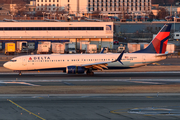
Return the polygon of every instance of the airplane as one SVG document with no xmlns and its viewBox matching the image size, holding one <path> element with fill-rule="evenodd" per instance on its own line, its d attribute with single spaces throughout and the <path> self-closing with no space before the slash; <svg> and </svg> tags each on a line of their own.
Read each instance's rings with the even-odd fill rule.
<svg viewBox="0 0 180 120">
<path fill-rule="evenodd" d="M 83 74 L 86 72 L 87 75 L 94 75 L 93 69 L 94 70 L 114 69 L 131 68 L 142 66 L 149 64 L 166 59 L 167 54 L 165 53 L 168 40 L 170 34 L 171 24 L 167 24 L 162 27 L 162 28 L 157 35 L 150 43 L 145 49 L 137 51 L 133 53 L 124 53 L 124 50 L 119 56 L 119 53 L 93 54 L 57 54 L 35 55 L 28 55 L 16 57 L 5 63 L 3 66 L 14 71 L 19 71 L 19 75 L 21 75 L 21 71 L 43 70 L 51 70 L 53 69 L 62 70 L 68 74 Z"/>
</svg>

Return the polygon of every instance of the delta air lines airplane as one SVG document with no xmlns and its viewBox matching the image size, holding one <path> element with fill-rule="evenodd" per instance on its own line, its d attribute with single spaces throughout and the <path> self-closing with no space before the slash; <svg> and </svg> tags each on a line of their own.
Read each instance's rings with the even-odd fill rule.
<svg viewBox="0 0 180 120">
<path fill-rule="evenodd" d="M 157 35 L 151 42 L 148 46 L 148 47 L 142 50 L 134 52 L 135 53 L 124 53 L 124 51 L 120 54 L 116 53 L 98 54 L 57 54 L 35 55 L 28 55 L 16 57 L 5 63 L 3 66 L 14 71 L 19 71 L 20 76 L 21 75 L 21 71 L 38 70 L 45 70 L 58 69 L 62 70 L 68 74 L 82 74 L 86 72 L 87 75 L 94 75 L 93 70 L 114 69 L 130 68 L 137 67 L 153 63 L 162 60 L 166 59 L 166 54 L 165 54 L 169 36 L 170 34 L 171 24 L 167 24 L 163 26 L 163 27 Z"/>
</svg>

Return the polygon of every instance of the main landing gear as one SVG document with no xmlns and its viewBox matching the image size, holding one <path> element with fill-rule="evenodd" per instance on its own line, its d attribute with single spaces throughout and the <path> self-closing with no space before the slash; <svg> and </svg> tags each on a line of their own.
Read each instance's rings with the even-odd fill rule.
<svg viewBox="0 0 180 120">
<path fill-rule="evenodd" d="M 89 68 L 86 72 L 87 75 L 93 76 L 94 75 L 94 71 L 93 73 L 92 68 Z"/>
<path fill-rule="evenodd" d="M 23 75 L 22 74 L 20 70 L 19 72 L 19 76 Z"/>
</svg>

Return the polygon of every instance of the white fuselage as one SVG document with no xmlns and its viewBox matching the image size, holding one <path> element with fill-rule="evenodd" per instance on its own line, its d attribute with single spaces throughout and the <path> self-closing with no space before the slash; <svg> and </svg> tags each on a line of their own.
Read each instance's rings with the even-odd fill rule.
<svg viewBox="0 0 180 120">
<path fill-rule="evenodd" d="M 57 54 L 37 55 L 31 55 L 21 56 L 14 58 L 10 61 L 4 64 L 4 67 L 8 68 L 8 69 L 20 71 L 27 70 L 35 70 L 52 69 L 56 69 L 65 68 L 68 66 L 80 66 L 80 65 L 93 63 L 113 61 L 117 59 L 120 54 L 116 53 L 115 54 L 111 53 L 109 54 Z M 148 64 L 165 59 L 166 59 L 166 56 L 157 57 L 158 54 L 144 53 L 124 53 L 124 54 L 121 61 L 122 61 L 123 65 L 121 63 L 117 62 L 115 62 L 109 63 L 107 67 L 110 69 L 118 69 L 125 68 L 142 66 Z"/>
</svg>

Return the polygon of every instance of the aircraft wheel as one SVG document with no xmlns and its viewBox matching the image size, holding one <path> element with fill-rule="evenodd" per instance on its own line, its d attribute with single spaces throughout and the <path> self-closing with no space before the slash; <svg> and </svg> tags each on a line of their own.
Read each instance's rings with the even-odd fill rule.
<svg viewBox="0 0 180 120">
<path fill-rule="evenodd" d="M 94 72 L 86 72 L 87 75 L 92 76 L 94 75 Z"/>
<path fill-rule="evenodd" d="M 22 74 L 20 70 L 19 74 L 21 77 Z"/>
<path fill-rule="evenodd" d="M 94 75 L 94 72 L 92 72 L 92 68 L 89 68 L 86 73 L 86 74 L 91 76 Z"/>
<path fill-rule="evenodd" d="M 91 72 L 90 75 L 93 76 L 94 74 L 94 72 Z"/>
</svg>

